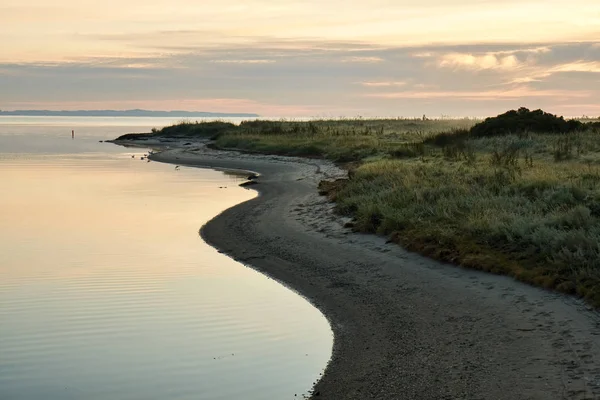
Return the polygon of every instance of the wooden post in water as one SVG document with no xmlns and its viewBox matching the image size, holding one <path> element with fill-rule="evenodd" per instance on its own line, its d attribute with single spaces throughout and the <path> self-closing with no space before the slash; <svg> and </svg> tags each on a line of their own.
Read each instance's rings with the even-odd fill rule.
<svg viewBox="0 0 600 400">
<path fill-rule="evenodd" d="M 72 130 L 72 139 L 74 139 L 74 130 Z"/>
</svg>

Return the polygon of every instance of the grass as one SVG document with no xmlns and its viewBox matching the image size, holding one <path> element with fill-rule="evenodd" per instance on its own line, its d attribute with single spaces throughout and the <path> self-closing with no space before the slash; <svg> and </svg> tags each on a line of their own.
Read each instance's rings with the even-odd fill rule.
<svg viewBox="0 0 600 400">
<path fill-rule="evenodd" d="M 208 139 L 215 138 L 226 132 L 235 130 L 239 127 L 229 122 L 218 121 L 198 122 L 181 121 L 181 123 L 159 129 L 153 128 L 151 133 L 143 133 L 145 134 L 134 133 L 126 134 L 119 137 L 115 140 L 142 140 L 152 138 L 204 138 Z"/>
<path fill-rule="evenodd" d="M 511 275 L 520 280 L 584 297 L 596 306 L 600 305 L 600 152 L 596 149 L 578 157 L 565 161 L 556 162 L 553 155 L 554 143 L 562 138 L 531 135 L 526 143 L 541 145 L 535 155 L 529 156 L 523 149 L 516 153 L 502 150 L 522 145 L 523 138 L 509 136 L 499 143 L 501 151 L 485 151 L 489 143 L 472 143 L 475 156 L 469 159 L 444 157 L 443 150 L 424 159 L 404 160 L 380 160 L 361 164 L 346 183 L 325 189 L 336 202 L 339 213 L 354 216 L 354 230 L 387 235 L 407 248 L 435 258 L 486 271 Z M 598 133 L 588 133 L 584 139 L 597 138 Z"/>
<path fill-rule="evenodd" d="M 397 119 L 377 120 L 345 119 L 343 120 L 320 120 L 304 122 L 284 121 L 250 121 L 241 124 L 238 129 L 223 134 L 216 138 L 215 145 L 221 148 L 232 148 L 261 153 L 316 157 L 323 157 L 339 162 L 360 161 L 371 156 L 412 157 L 422 154 L 422 143 L 425 138 L 451 129 L 466 128 L 474 124 L 474 120 L 449 120 L 439 121 L 415 119 Z"/>
<path fill-rule="evenodd" d="M 210 132 L 216 146 L 263 153 L 328 158 L 349 167 L 349 179 L 332 182 L 322 182 L 320 190 L 334 201 L 338 212 L 353 217 L 353 230 L 385 235 L 409 249 L 431 257 L 468 267 L 511 276 L 529 283 L 583 297 L 596 307 L 600 306 L 600 122 L 594 120 L 568 121 L 542 112 L 518 109 L 484 121 L 462 120 L 422 120 L 418 119 L 289 121 L 249 121 L 235 127 L 219 125 L 218 132 Z M 206 127 L 187 126 L 185 132 L 207 132 Z"/>
</svg>

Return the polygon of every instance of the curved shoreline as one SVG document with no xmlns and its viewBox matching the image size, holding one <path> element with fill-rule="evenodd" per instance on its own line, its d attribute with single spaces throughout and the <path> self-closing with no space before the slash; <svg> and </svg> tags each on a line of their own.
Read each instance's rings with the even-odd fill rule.
<svg viewBox="0 0 600 400">
<path fill-rule="evenodd" d="M 592 399 L 600 393 L 600 319 L 579 301 L 525 285 L 508 278 L 449 266 L 406 252 L 378 237 L 350 233 L 342 228 L 342 222 L 330 212 L 332 207 L 316 194 L 316 185 L 322 177 L 321 169 L 303 160 L 243 155 L 199 149 L 192 151 L 177 149 L 152 155 L 153 160 L 184 165 L 257 171 L 261 174 L 257 197 L 226 210 L 202 227 L 201 234 L 206 241 L 232 257 L 284 283 L 313 302 L 329 320 L 334 334 L 334 350 L 324 376 L 314 387 L 313 398 L 342 399 L 492 399 Z"/>
</svg>

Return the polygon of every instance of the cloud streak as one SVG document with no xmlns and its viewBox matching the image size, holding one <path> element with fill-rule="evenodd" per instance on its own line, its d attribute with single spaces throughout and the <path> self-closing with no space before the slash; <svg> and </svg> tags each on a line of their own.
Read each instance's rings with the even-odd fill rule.
<svg viewBox="0 0 600 400">
<path fill-rule="evenodd" d="M 474 70 L 484 70 L 488 69 L 513 70 L 520 67 L 521 63 L 515 55 L 511 55 L 501 56 L 491 53 L 480 55 L 453 53 L 442 55 L 438 61 L 438 66 L 442 68 L 462 68 Z"/>
<path fill-rule="evenodd" d="M 353 63 L 379 63 L 384 61 L 384 59 L 380 57 L 366 56 L 349 56 L 351 57 L 346 57 L 342 59 L 342 62 Z"/>
<path fill-rule="evenodd" d="M 343 0 L 317 1 L 282 0 L 275 2 L 264 0 L 249 0 L 243 3 L 236 0 L 204 0 L 200 3 L 194 0 L 132 0 L 126 1 L 106 0 L 101 3 L 90 0 L 56 0 L 50 3 L 39 0 L 5 0 L 0 7 L 0 39 L 4 45 L 0 61 L 7 62 L 38 61 L 55 61 L 64 58 L 71 59 L 82 55 L 105 56 L 130 55 L 136 51 L 154 55 L 176 43 L 185 48 L 211 48 L 260 43 L 266 39 L 293 42 L 308 41 L 370 43 L 388 47 L 411 46 L 421 47 L 431 43 L 446 45 L 469 44 L 522 43 L 525 37 L 531 44 L 594 41 L 600 36 L 600 4 L 593 0 L 572 0 L 568 3 L 556 0 L 503 1 L 481 0 L 428 0 L 418 1 L 374 0 L 356 0 L 351 7 Z"/>
<path fill-rule="evenodd" d="M 394 87 L 403 86 L 407 85 L 407 82 L 401 81 L 372 81 L 370 82 L 359 82 L 360 85 L 367 87 Z"/>
<path fill-rule="evenodd" d="M 218 60 L 210 60 L 210 62 L 220 64 L 266 64 L 275 63 L 276 61 L 272 59 L 222 59 Z"/>
<path fill-rule="evenodd" d="M 448 115 L 465 116 L 488 115 L 523 106 L 569 115 L 594 114 L 597 108 L 593 100 L 600 97 L 600 46 L 595 42 L 565 42 L 432 44 L 391 46 L 376 42 L 306 38 L 246 37 L 243 44 L 215 34 L 215 42 L 197 42 L 198 31 L 188 29 L 176 30 L 160 30 L 145 33 L 91 34 L 84 36 L 134 49 L 119 55 L 99 55 L 84 53 L 61 60 L 43 60 L 0 63 L 0 109 L 23 108 L 24 104 L 63 108 L 120 108 L 203 109 L 209 111 L 251 112 L 279 116 L 367 115 L 385 116 Z M 582 109 L 577 110 L 569 104 L 580 104 Z"/>
<path fill-rule="evenodd" d="M 365 95 L 366 97 L 392 99 L 455 99 L 474 100 L 495 101 L 499 99 L 508 99 L 512 100 L 519 99 L 544 97 L 553 98 L 551 97 L 586 98 L 592 98 L 594 93 L 589 91 L 546 90 L 536 90 L 529 87 L 521 87 L 507 90 L 469 91 L 407 91 L 387 93 L 375 93 Z"/>
</svg>

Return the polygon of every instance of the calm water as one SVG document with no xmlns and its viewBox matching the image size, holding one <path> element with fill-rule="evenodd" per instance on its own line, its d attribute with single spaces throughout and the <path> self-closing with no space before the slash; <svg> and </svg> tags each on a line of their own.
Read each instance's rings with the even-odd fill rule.
<svg viewBox="0 0 600 400">
<path fill-rule="evenodd" d="M 326 319 L 301 297 L 273 281 L 217 252 L 202 241 L 197 232 L 202 224 L 226 208 L 255 196 L 254 192 L 237 187 L 239 178 L 214 171 L 189 168 L 174 169 L 171 165 L 141 161 L 138 152 L 97 141 L 133 131 L 143 131 L 173 122 L 167 119 L 71 118 L 34 118 L 7 117 L 0 120 L 0 400 L 137 399 L 295 399 L 306 393 L 324 368 L 331 353 L 332 337 Z M 71 128 L 76 130 L 76 140 L 71 140 Z"/>
</svg>

